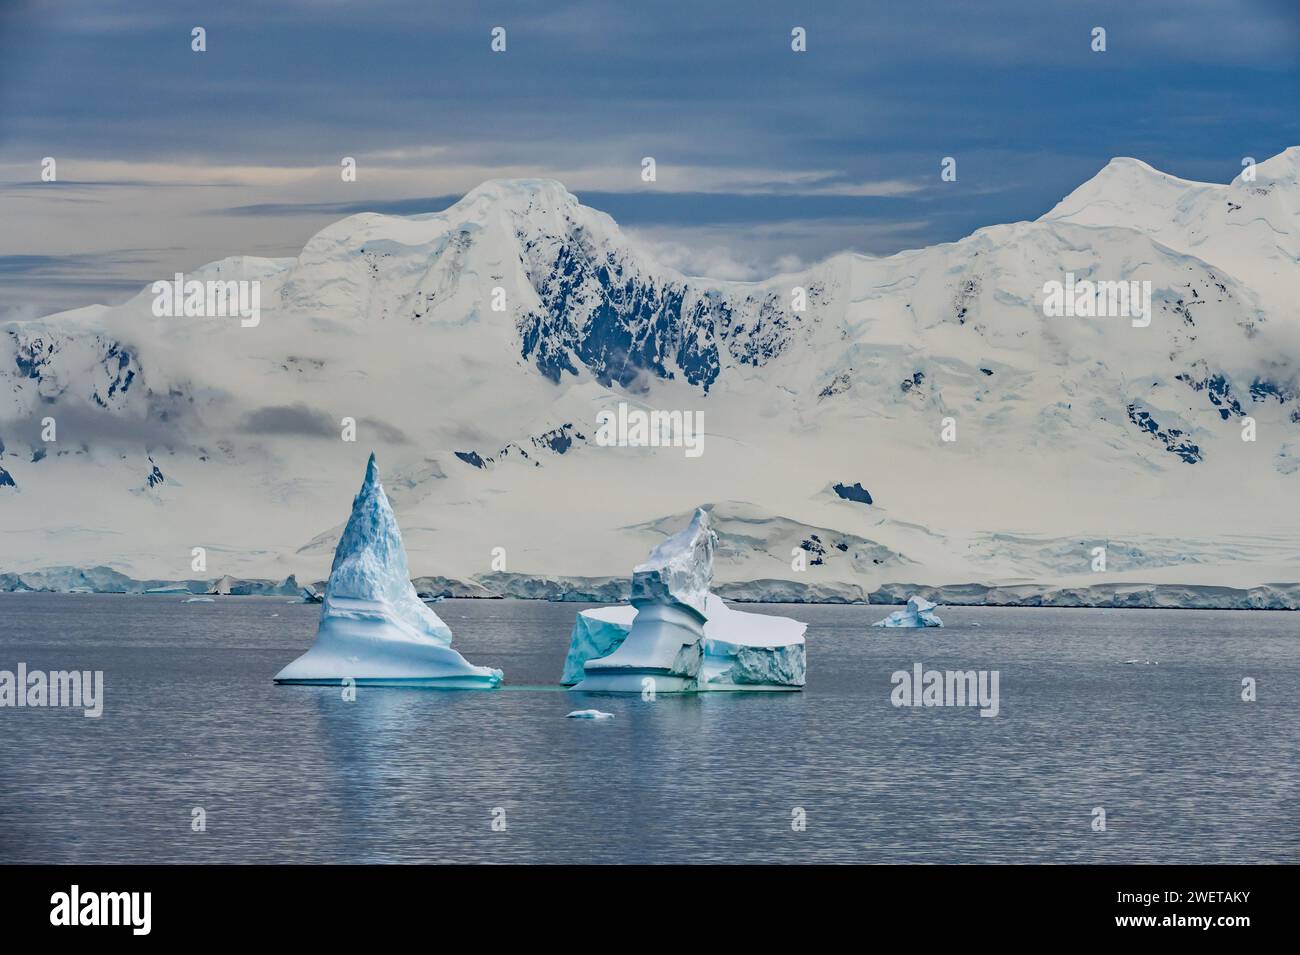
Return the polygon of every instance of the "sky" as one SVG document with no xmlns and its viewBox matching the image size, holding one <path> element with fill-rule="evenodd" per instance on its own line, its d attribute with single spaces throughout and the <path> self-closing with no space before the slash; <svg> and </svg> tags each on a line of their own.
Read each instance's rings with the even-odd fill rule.
<svg viewBox="0 0 1300 955">
<path fill-rule="evenodd" d="M 1248 155 L 1260 161 L 1300 142 L 1300 7 L 1298 0 L 909 0 L 905 3 L 633 0 L 438 3 L 433 0 L 219 0 L 0 0 L 0 322 L 126 299 L 153 280 L 230 255 L 293 256 L 323 226 L 354 212 L 420 213 L 441 210 L 486 178 L 557 178 L 587 204 L 609 213 L 664 262 L 687 273 L 747 280 L 789 270 L 847 249 L 875 256 L 956 239 L 984 225 L 1036 218 L 1116 156 L 1134 156 L 1181 178 L 1227 183 Z M 339 175 L 343 156 L 357 160 L 355 182 Z M 943 157 L 956 159 L 956 181 L 940 179 Z M 642 158 L 655 158 L 656 181 L 642 181 Z M 206 30 L 206 52 L 192 50 L 193 28 Z M 505 52 L 491 50 L 494 27 L 505 28 Z M 806 31 L 806 52 L 791 50 L 796 26 Z M 55 182 L 41 181 L 44 158 L 55 159 Z M 1105 28 L 1106 51 L 1092 50 L 1094 27 Z"/>
</svg>

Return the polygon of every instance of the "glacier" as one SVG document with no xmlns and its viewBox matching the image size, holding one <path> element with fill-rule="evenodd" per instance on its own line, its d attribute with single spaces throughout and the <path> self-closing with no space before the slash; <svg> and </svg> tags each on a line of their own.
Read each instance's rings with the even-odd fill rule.
<svg viewBox="0 0 1300 955">
<path fill-rule="evenodd" d="M 656 692 L 730 690 L 797 689 L 805 684 L 805 624 L 789 618 L 736 611 L 708 590 L 712 575 L 712 555 L 716 540 L 705 509 L 697 509 L 688 528 L 657 545 L 646 562 L 634 569 L 631 605 L 590 609 L 577 614 L 560 683 L 582 690 L 641 691 L 643 678 L 653 677 Z"/>
<path fill-rule="evenodd" d="M 389 685 L 492 690 L 500 685 L 504 676 L 500 669 L 473 666 L 451 647 L 452 631 L 418 596 L 410 580 L 407 557 L 396 519 L 379 478 L 374 453 L 370 454 L 364 481 L 354 500 L 351 514 L 338 544 L 324 596 L 320 623 L 313 647 L 275 675 L 276 684 L 336 684 L 350 678 L 360 685 Z"/>
<path fill-rule="evenodd" d="M 895 628 L 920 628 L 933 627 L 940 628 L 944 626 L 942 620 L 933 612 L 937 605 L 917 595 L 908 598 L 906 607 L 902 610 L 895 611 L 883 619 L 874 623 L 872 627 Z"/>
</svg>

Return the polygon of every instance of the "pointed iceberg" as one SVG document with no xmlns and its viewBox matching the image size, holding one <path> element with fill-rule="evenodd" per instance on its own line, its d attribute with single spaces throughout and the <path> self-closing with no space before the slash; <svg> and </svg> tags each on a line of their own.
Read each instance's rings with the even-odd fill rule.
<svg viewBox="0 0 1300 955">
<path fill-rule="evenodd" d="M 890 614 L 885 618 L 873 624 L 874 627 L 901 628 L 944 627 L 943 621 L 934 613 L 936 604 L 913 594 L 909 599 L 905 608 Z"/>
<path fill-rule="evenodd" d="M 325 590 L 320 625 L 312 648 L 277 673 L 276 683 L 309 684 L 336 684 L 350 677 L 359 685 L 388 685 L 483 689 L 495 688 L 502 682 L 502 670 L 470 665 L 451 645 L 452 635 L 446 624 L 420 599 L 411 583 L 407 559 L 396 519 L 378 477 L 375 456 L 371 454 L 362 486 L 354 500 L 351 515 L 339 542 Z"/>
<path fill-rule="evenodd" d="M 722 690 L 799 689 L 805 682 L 805 624 L 788 618 L 735 611 L 709 591 L 715 537 L 704 509 L 698 509 L 689 527 L 655 547 L 647 561 L 634 570 L 630 605 L 583 610 L 576 619 L 561 681 L 583 691 L 640 692 L 645 678 L 651 678 L 656 692 Z"/>
</svg>

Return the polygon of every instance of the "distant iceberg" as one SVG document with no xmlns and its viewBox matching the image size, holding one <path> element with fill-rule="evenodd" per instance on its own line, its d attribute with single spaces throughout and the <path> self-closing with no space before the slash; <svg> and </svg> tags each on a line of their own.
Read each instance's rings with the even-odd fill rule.
<svg viewBox="0 0 1300 955">
<path fill-rule="evenodd" d="M 908 600 L 905 609 L 893 612 L 883 619 L 873 624 L 874 627 L 901 628 L 944 627 L 943 621 L 933 612 L 937 605 L 918 596 L 912 595 Z"/>
<path fill-rule="evenodd" d="M 336 684 L 351 677 L 358 685 L 385 685 L 488 689 L 501 685 L 502 670 L 470 665 L 451 645 L 452 634 L 442 620 L 421 601 L 410 581 L 407 559 L 396 519 L 378 477 L 375 456 L 371 454 L 362 486 L 353 503 L 351 515 L 339 542 L 325 590 L 320 624 L 313 647 L 278 673 L 276 683 L 311 684 Z"/>
<path fill-rule="evenodd" d="M 727 690 L 797 689 L 805 683 L 805 624 L 788 618 L 735 611 L 709 590 L 715 537 L 705 511 L 700 508 L 687 528 L 658 545 L 645 563 L 634 569 L 629 605 L 581 611 L 575 622 L 561 682 L 581 690 L 640 692 L 644 678 L 653 678 L 656 692 Z"/>
</svg>

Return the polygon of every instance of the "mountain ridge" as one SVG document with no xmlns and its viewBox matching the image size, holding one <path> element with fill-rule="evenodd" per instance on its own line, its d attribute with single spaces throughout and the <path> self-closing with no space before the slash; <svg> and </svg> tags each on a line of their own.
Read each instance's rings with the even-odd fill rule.
<svg viewBox="0 0 1300 955">
<path fill-rule="evenodd" d="M 1137 160 L 1114 160 L 1037 220 L 987 226 L 958 241 L 877 258 L 841 253 L 799 271 L 752 282 L 717 281 L 671 270 L 553 180 L 488 180 L 447 209 L 408 217 L 363 212 L 320 229 L 293 260 L 230 256 L 185 277 L 255 279 L 262 284 L 262 321 L 253 329 L 226 318 L 154 318 L 149 288 L 119 307 L 92 307 L 0 327 L 0 469 L 0 506 L 7 525 L 0 570 L 37 570 L 37 564 L 106 565 L 154 578 L 187 579 L 193 546 L 233 575 L 313 578 L 361 449 L 382 448 L 415 572 L 469 579 L 489 571 L 497 547 L 525 574 L 603 576 L 647 551 L 663 519 L 709 500 L 750 502 L 719 525 L 737 542 L 719 555 L 719 580 L 788 579 L 876 588 L 901 571 L 863 561 L 875 549 L 902 556 L 918 584 L 1067 579 L 1073 563 L 1091 580 L 1089 542 L 1123 527 L 1127 538 L 1188 542 L 1213 551 L 1213 561 L 1174 562 L 1164 544 L 1142 558 L 1117 554 L 1107 574 L 1192 574 L 1166 583 L 1259 584 L 1300 574 L 1271 548 L 1213 547 L 1215 534 L 1300 530 L 1285 505 L 1300 469 L 1300 304 L 1298 147 L 1255 166 L 1256 181 L 1204 185 L 1168 177 Z M 704 412 L 707 453 L 692 464 L 676 449 L 597 446 L 595 416 L 621 401 L 638 408 Z M 1135 329 L 1126 318 L 1046 318 L 1042 288 L 1068 272 L 1082 280 L 1151 282 L 1151 327 Z M 842 500 L 828 488 L 860 486 L 873 504 Z M 40 422 L 54 417 L 60 437 L 42 441 Z M 1247 415 L 1260 432 L 1253 443 L 1239 439 Z M 340 441 L 344 418 L 353 420 L 357 442 Z M 795 550 L 819 560 L 798 571 Z M 941 438 L 945 420 L 954 421 L 956 441 Z"/>
</svg>

